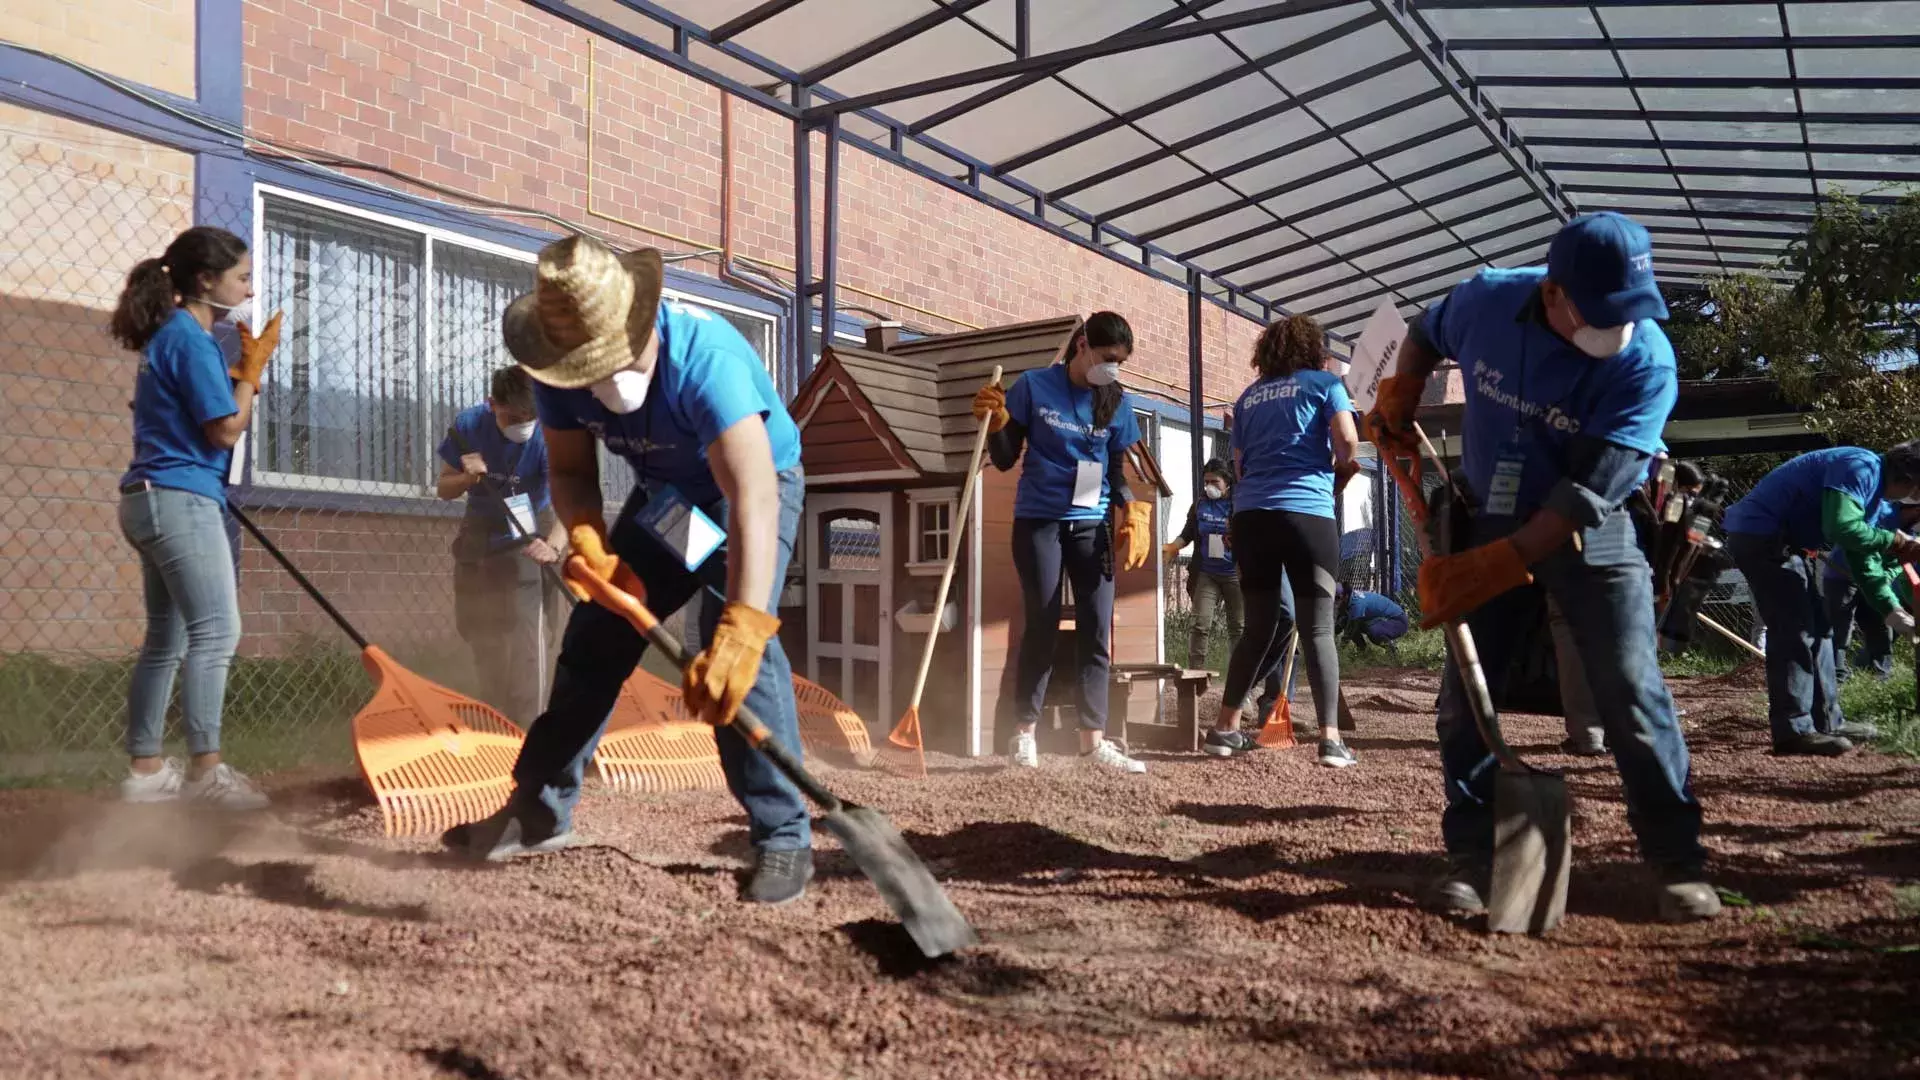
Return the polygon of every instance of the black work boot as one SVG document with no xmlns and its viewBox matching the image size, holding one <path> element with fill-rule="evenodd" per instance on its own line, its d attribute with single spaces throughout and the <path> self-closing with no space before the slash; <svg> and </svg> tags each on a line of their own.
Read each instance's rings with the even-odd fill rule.
<svg viewBox="0 0 1920 1080">
<path fill-rule="evenodd" d="M 1492 870 L 1490 857 L 1450 856 L 1450 866 L 1447 872 L 1429 886 L 1424 902 L 1428 908 L 1440 913 L 1454 915 L 1477 915 L 1485 912 L 1485 898 L 1491 887 Z"/>
<path fill-rule="evenodd" d="M 1803 756 L 1836 757 L 1845 755 L 1854 749 L 1853 743 L 1845 737 L 1814 732 L 1796 733 L 1784 741 L 1776 742 L 1773 748 L 1774 754 L 1780 756 Z"/>
<path fill-rule="evenodd" d="M 742 896 L 748 902 L 772 905 L 785 904 L 801 897 L 815 873 L 811 849 L 762 850 L 758 852 L 755 868 Z"/>
</svg>

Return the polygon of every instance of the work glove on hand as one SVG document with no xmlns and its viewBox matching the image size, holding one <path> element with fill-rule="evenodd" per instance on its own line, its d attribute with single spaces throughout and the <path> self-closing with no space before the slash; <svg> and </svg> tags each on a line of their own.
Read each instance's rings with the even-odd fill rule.
<svg viewBox="0 0 1920 1080">
<path fill-rule="evenodd" d="M 1431 555 L 1421 564 L 1418 574 L 1418 595 L 1422 610 L 1421 627 L 1428 629 L 1463 618 L 1487 602 L 1514 588 L 1531 583 L 1533 579 L 1511 539 L 1503 539 L 1468 549 L 1459 555 Z"/>
<path fill-rule="evenodd" d="M 1425 380 L 1411 375 L 1395 375 L 1384 378 L 1379 385 L 1374 408 L 1365 416 L 1365 437 L 1383 450 L 1391 450 L 1413 459 L 1416 476 L 1420 469 L 1419 443 L 1414 434 L 1415 416 L 1425 389 Z"/>
<path fill-rule="evenodd" d="M 1183 549 L 1183 545 L 1176 541 L 1170 541 L 1162 546 L 1162 554 L 1163 560 L 1170 563 L 1175 560 Z"/>
<path fill-rule="evenodd" d="M 1896 608 L 1888 612 L 1884 621 L 1886 626 L 1896 635 L 1906 637 L 1912 637 L 1916 627 L 1916 621 L 1913 615 L 1904 609 Z"/>
<path fill-rule="evenodd" d="M 1117 532 L 1116 539 L 1122 554 L 1122 569 L 1129 571 L 1137 569 L 1146 563 L 1150 546 L 1152 514 L 1152 504 L 1141 500 L 1133 500 L 1126 504 L 1124 517 Z"/>
<path fill-rule="evenodd" d="M 719 728 L 731 723 L 756 680 L 765 648 L 780 626 L 779 618 L 745 604 L 729 602 L 724 608 L 713 635 L 705 649 L 686 668 L 683 678 L 683 702 L 690 714 Z"/>
<path fill-rule="evenodd" d="M 987 421 L 989 433 L 997 432 L 1004 428 L 1010 420 L 1010 416 L 1005 406 L 1005 391 L 1000 385 L 991 383 L 983 386 L 972 399 L 972 413 L 976 420 Z"/>
<path fill-rule="evenodd" d="M 240 342 L 238 362 L 229 368 L 229 375 L 235 381 L 250 384 L 257 393 L 260 389 L 263 371 L 278 343 L 282 314 L 276 311 L 265 326 L 262 333 L 256 338 L 245 321 L 236 322 L 236 328 Z"/>
<path fill-rule="evenodd" d="M 646 595 L 644 586 L 633 572 L 622 564 L 618 556 L 607 550 L 607 539 L 603 527 L 594 522 L 574 525 L 569 532 L 570 555 L 579 556 L 585 571 L 643 601 Z M 578 601 L 591 602 L 593 598 L 586 588 L 570 580 L 565 580 L 566 588 Z"/>
</svg>

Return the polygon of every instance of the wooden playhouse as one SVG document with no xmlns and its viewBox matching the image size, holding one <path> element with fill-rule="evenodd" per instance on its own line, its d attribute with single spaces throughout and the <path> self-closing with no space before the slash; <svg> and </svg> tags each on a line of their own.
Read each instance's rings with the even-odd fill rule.
<svg viewBox="0 0 1920 1080">
<path fill-rule="evenodd" d="M 937 618 L 943 628 L 919 711 L 925 746 L 932 751 L 968 756 L 1002 753 L 1010 731 L 996 728 L 1023 615 L 1009 541 L 1018 469 L 1004 474 L 987 464 L 964 531 L 955 518 L 976 429 L 969 402 L 997 363 L 1008 386 L 1025 371 L 1063 361 L 1081 319 L 1065 318 L 901 342 L 890 325 L 871 328 L 865 348 L 832 342 L 789 406 L 801 432 L 808 489 L 804 521 L 782 604 L 782 637 L 797 672 L 835 692 L 866 720 L 877 744 L 898 719 L 909 699 L 927 632 Z M 1164 598 L 1157 544 L 1145 567 L 1117 573 L 1112 663 L 1145 667 L 1160 662 Z M 1073 735 L 1072 613 L 1063 619 L 1056 671 L 1049 696 L 1051 722 L 1043 723 L 1043 746 L 1064 750 Z M 1113 686 L 1112 713 L 1128 715 L 1135 743 L 1171 744 L 1151 729 L 1160 719 L 1155 681 Z M 1129 454 L 1128 473 L 1135 496 L 1156 503 L 1171 493 L 1144 442 Z M 962 548 L 944 612 L 929 611 L 949 546 L 959 533 Z"/>
</svg>

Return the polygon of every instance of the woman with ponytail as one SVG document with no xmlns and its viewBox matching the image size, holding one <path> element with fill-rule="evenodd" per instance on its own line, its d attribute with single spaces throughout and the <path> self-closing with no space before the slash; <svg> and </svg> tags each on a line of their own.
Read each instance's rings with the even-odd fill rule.
<svg viewBox="0 0 1920 1080">
<path fill-rule="evenodd" d="M 1072 341 L 1067 362 L 1027 372 L 1008 391 L 995 384 L 983 387 L 974 398 L 972 414 L 990 427 L 989 452 L 995 468 L 1009 471 L 1025 454 L 1014 509 L 1013 557 L 1026 606 L 1011 711 L 1016 729 L 1010 756 L 1015 767 L 1038 767 L 1036 728 L 1047 692 L 1062 611 L 1062 581 L 1071 581 L 1074 594 L 1082 761 L 1127 773 L 1143 773 L 1146 766 L 1104 739 L 1109 690 L 1109 641 L 1116 551 L 1128 571 L 1145 564 L 1151 544 L 1151 503 L 1132 500 L 1124 473 L 1125 451 L 1142 438 L 1130 403 L 1119 382 L 1119 368 L 1131 355 L 1133 339 L 1128 323 L 1115 312 L 1099 312 L 1089 317 Z"/>
<path fill-rule="evenodd" d="M 133 455 L 120 484 L 119 520 L 123 533 L 141 559 L 148 628 L 129 688 L 127 750 L 132 761 L 121 794 L 129 802 L 157 802 L 189 797 L 234 810 L 261 809 L 268 800 L 247 778 L 221 761 L 220 726 L 226 679 L 240 631 L 234 558 L 226 532 L 226 482 L 232 450 L 249 424 L 264 368 L 278 338 L 277 313 L 258 339 L 239 323 L 239 361 L 231 367 L 211 331 L 215 323 L 252 298 L 252 267 L 246 244 L 227 230 L 201 226 L 180 234 L 160 258 L 143 260 L 130 273 L 109 324 L 115 341 L 141 354 L 133 401 Z M 183 672 L 181 702 L 190 755 L 188 767 L 160 756 L 165 716 L 177 672 Z"/>
</svg>

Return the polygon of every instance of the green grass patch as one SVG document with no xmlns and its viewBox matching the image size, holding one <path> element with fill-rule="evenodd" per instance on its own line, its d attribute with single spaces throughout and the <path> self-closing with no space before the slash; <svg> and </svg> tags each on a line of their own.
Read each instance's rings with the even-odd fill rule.
<svg viewBox="0 0 1920 1080">
<path fill-rule="evenodd" d="M 1415 628 L 1398 640 L 1393 649 L 1356 645 L 1343 638 L 1337 643 L 1342 671 L 1381 667 L 1438 670 L 1445 664 L 1444 634 L 1439 630 L 1422 630 Z M 1167 613 L 1164 631 L 1165 653 L 1170 662 L 1185 663 L 1188 654 L 1189 635 L 1193 622 L 1192 609 L 1171 609 Z M 1220 674 L 1225 671 L 1233 643 L 1228 635 L 1224 612 L 1217 610 L 1207 644 L 1207 669 Z"/>
<path fill-rule="evenodd" d="M 1879 729 L 1879 738 L 1869 745 L 1878 751 L 1910 757 L 1920 757 L 1920 716 L 1916 715 L 1915 685 L 1910 655 L 1902 656 L 1903 646 L 1897 650 L 1893 676 L 1884 683 L 1868 672 L 1855 671 L 1842 686 L 1840 696 L 1843 713 L 1849 721 L 1871 723 Z"/>
<path fill-rule="evenodd" d="M 0 656 L 0 787 L 90 787 L 123 771 L 127 694 L 133 659 L 105 660 L 8 653 Z M 350 719 L 371 697 L 373 687 L 356 651 L 313 639 L 275 657 L 237 657 L 231 667 L 222 718 L 223 753 L 241 770 L 261 772 L 304 766 L 345 767 L 352 765 Z M 420 675 L 470 694 L 473 673 L 465 645 L 453 639 L 400 649 L 394 658 Z M 177 694 L 168 712 L 166 753 L 181 756 L 185 751 Z"/>
</svg>

